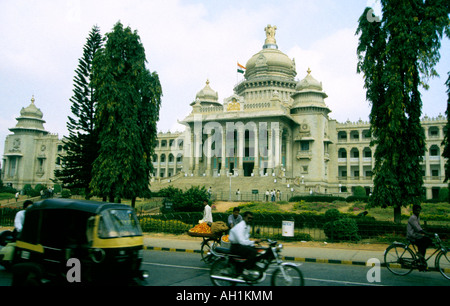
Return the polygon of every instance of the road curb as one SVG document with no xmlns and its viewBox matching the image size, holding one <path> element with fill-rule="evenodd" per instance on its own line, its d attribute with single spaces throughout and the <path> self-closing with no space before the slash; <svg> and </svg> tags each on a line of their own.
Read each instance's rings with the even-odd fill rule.
<svg viewBox="0 0 450 306">
<path fill-rule="evenodd" d="M 351 265 L 362 266 L 366 266 L 366 262 L 358 261 L 341 260 L 335 259 L 308 258 L 297 257 L 289 256 L 281 256 L 285 260 L 301 262 L 317 263 L 336 264 Z M 148 246 L 144 246 L 144 249 L 149 250 L 159 251 L 176 252 L 197 253 L 201 253 L 201 250 L 183 249 L 176 248 L 160 247 Z"/>
</svg>

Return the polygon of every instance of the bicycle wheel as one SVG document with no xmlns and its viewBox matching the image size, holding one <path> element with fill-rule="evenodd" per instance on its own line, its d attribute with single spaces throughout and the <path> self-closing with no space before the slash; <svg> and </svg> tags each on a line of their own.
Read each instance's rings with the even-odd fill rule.
<svg viewBox="0 0 450 306">
<path fill-rule="evenodd" d="M 439 271 L 446 279 L 450 280 L 450 253 L 441 251 L 437 256 L 436 259 L 436 267 Z"/>
<path fill-rule="evenodd" d="M 228 262 L 225 258 L 220 258 L 215 261 L 211 267 L 210 272 L 210 276 L 212 283 L 216 286 L 233 286 L 237 284 L 231 281 L 216 279 L 211 276 L 218 276 L 233 277 L 234 271 L 234 267 L 230 264 Z"/>
<path fill-rule="evenodd" d="M 384 259 L 386 266 L 390 272 L 394 274 L 403 276 L 409 274 L 414 268 L 415 260 L 416 262 L 416 257 L 413 251 L 408 247 L 407 249 L 406 245 L 397 244 L 393 244 L 387 248 L 384 255 Z"/>
<path fill-rule="evenodd" d="M 304 286 L 304 280 L 303 275 L 301 271 L 297 266 L 286 265 L 279 268 L 272 273 L 271 284 L 273 286 Z"/>
<path fill-rule="evenodd" d="M 210 249 L 215 247 L 217 243 L 217 241 L 216 240 L 211 238 L 203 241 L 201 247 L 201 256 L 202 260 L 208 263 L 212 261 L 214 256 L 210 254 L 211 255 L 207 255 L 210 253 Z"/>
</svg>

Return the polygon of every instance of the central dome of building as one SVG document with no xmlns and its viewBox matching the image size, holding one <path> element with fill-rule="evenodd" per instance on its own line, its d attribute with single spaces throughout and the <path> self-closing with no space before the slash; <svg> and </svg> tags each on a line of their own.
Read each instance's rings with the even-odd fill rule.
<svg viewBox="0 0 450 306">
<path fill-rule="evenodd" d="M 275 38 L 275 34 L 276 26 L 269 25 L 265 28 L 266 36 L 266 40 L 262 50 L 251 57 L 246 64 L 245 78 L 249 80 L 257 78 L 275 77 L 286 78 L 292 80 L 295 78 L 296 74 L 295 61 L 290 59 L 289 57 L 278 49 Z"/>
</svg>

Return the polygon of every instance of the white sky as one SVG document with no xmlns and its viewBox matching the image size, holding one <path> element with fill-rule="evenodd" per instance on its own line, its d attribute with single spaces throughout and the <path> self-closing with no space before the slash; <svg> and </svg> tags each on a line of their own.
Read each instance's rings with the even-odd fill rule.
<svg viewBox="0 0 450 306">
<path fill-rule="evenodd" d="M 36 106 L 43 112 L 46 130 L 61 137 L 68 134 L 66 126 L 67 116 L 72 115 L 70 110 L 74 73 L 89 33 L 94 25 L 99 25 L 102 35 L 111 31 L 117 20 L 137 31 L 145 48 L 148 63 L 147 69 L 158 72 L 163 90 L 162 105 L 158 127 L 161 132 L 184 130 L 177 122 L 189 114 L 191 110 L 190 104 L 209 78 L 211 88 L 218 92 L 220 102 L 233 94 L 233 86 L 243 78 L 236 73 L 236 61 L 244 65 L 253 55 L 261 50 L 265 39 L 264 27 L 268 24 L 277 26 L 276 38 L 279 49 L 291 58 L 295 58 L 298 80 L 303 79 L 309 66 L 314 77 L 323 83 L 324 90 L 329 96 L 325 102 L 332 111 L 330 117 L 341 122 L 362 120 L 367 121 L 371 106 L 365 100 L 362 76 L 356 73 L 356 51 L 358 38 L 355 34 L 359 18 L 367 4 L 371 6 L 376 0 L 239 0 L 121 0 L 0 0 L 0 156 L 3 155 L 5 137 L 12 133 L 7 129 L 15 126 L 22 107 L 28 106 L 34 94 Z M 431 90 L 422 93 L 423 113 L 431 117 L 445 114 L 447 98 L 445 83 L 450 66 L 450 43 L 445 37 L 441 50 L 441 60 L 436 68 L 441 77 L 430 81 Z"/>
</svg>

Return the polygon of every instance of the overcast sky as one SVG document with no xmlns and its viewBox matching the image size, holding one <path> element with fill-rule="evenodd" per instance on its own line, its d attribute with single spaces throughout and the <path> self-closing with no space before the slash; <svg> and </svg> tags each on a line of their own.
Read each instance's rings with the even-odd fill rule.
<svg viewBox="0 0 450 306">
<path fill-rule="evenodd" d="M 3 155 L 5 137 L 12 133 L 7 129 L 15 126 L 22 107 L 28 106 L 34 94 L 36 106 L 43 112 L 46 130 L 62 137 L 67 134 L 66 122 L 70 112 L 74 73 L 89 33 L 94 25 L 98 25 L 103 35 L 111 30 L 116 22 L 121 21 L 124 26 L 130 26 L 132 30 L 137 30 L 146 51 L 148 69 L 159 74 L 163 92 L 162 105 L 158 129 L 163 132 L 184 130 L 177 122 L 187 116 L 191 110 L 190 104 L 209 78 L 211 88 L 218 92 L 220 102 L 232 95 L 234 85 L 243 78 L 236 73 L 236 61 L 244 65 L 253 55 L 261 50 L 265 39 L 264 28 L 269 24 L 277 26 L 276 38 L 279 49 L 296 62 L 298 80 L 305 78 L 307 69 L 311 68 L 313 77 L 322 82 L 324 91 L 330 96 L 324 101 L 331 110 L 330 117 L 338 122 L 368 120 L 370 105 L 365 99 L 362 76 L 356 73 L 356 51 L 358 38 L 355 34 L 359 17 L 367 5 L 372 6 L 378 11 L 375 0 L 280 0 L 274 1 L 258 0 L 129 0 L 125 1 L 105 0 L 0 0 L 0 156 Z M 445 83 L 450 66 L 450 42 L 445 38 L 441 50 L 441 61 L 436 68 L 441 77 L 431 80 L 429 92 L 423 91 L 423 114 L 433 117 L 445 113 L 447 97 Z"/>
</svg>

